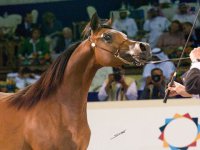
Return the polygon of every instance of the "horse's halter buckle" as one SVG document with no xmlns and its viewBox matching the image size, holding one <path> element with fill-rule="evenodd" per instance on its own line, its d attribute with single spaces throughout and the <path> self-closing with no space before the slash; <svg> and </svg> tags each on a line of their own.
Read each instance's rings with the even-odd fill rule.
<svg viewBox="0 0 200 150">
<path fill-rule="evenodd" d="M 93 48 L 97 47 L 96 46 L 96 45 L 93 41 L 91 44 L 92 49 Z"/>
<path fill-rule="evenodd" d="M 121 57 L 119 53 L 120 53 L 120 50 L 121 46 L 129 39 L 126 39 L 119 44 L 119 48 L 117 48 L 117 49 L 114 53 L 111 51 L 99 46 L 94 42 L 93 42 L 90 37 L 89 35 L 88 39 L 90 42 L 91 43 L 91 47 L 93 48 L 97 47 L 108 52 L 109 52 L 114 55 L 114 57 L 119 59 L 120 60 L 124 63 L 129 65 L 134 63 L 128 61 Z"/>
</svg>

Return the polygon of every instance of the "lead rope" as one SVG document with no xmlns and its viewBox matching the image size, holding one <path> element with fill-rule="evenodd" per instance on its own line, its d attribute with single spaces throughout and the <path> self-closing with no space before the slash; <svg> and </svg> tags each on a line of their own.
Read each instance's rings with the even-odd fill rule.
<svg viewBox="0 0 200 150">
<path fill-rule="evenodd" d="M 172 87 L 174 83 L 175 77 L 176 79 L 177 72 L 178 70 L 183 56 L 188 43 L 193 31 L 195 25 L 200 11 L 200 8 L 199 8 L 197 13 L 196 16 L 195 21 L 194 19 L 193 25 L 191 29 L 188 37 L 182 52 L 180 57 L 175 71 L 173 75 L 169 84 L 170 87 Z M 167 90 L 167 91 L 164 98 L 163 103 L 167 103 L 167 100 L 169 96 L 170 90 Z"/>
</svg>

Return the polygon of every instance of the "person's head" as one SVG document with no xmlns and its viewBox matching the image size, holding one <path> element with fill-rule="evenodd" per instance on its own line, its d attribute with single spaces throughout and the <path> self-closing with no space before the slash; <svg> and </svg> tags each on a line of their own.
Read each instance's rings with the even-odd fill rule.
<svg viewBox="0 0 200 150">
<path fill-rule="evenodd" d="M 173 22 L 172 20 L 171 26 L 170 24 L 169 30 L 171 33 L 175 33 L 181 31 L 182 31 L 182 25 L 178 20 L 174 20 Z"/>
<path fill-rule="evenodd" d="M 32 39 L 35 40 L 39 39 L 41 34 L 41 32 L 39 28 L 33 28 L 31 34 Z"/>
<path fill-rule="evenodd" d="M 56 19 L 55 15 L 51 12 L 47 12 L 43 15 L 43 19 L 46 24 L 52 24 L 55 20 Z"/>
<path fill-rule="evenodd" d="M 147 12 L 147 17 L 148 19 L 152 19 L 158 16 L 158 9 L 156 8 L 150 8 Z"/>
<path fill-rule="evenodd" d="M 69 27 L 65 27 L 64 29 L 63 27 L 63 35 L 65 39 L 72 39 L 73 37 L 72 31 Z"/>
<path fill-rule="evenodd" d="M 31 13 L 27 13 L 24 19 L 25 21 L 26 22 L 31 24 L 33 21 L 33 17 Z"/>
<path fill-rule="evenodd" d="M 118 82 L 120 81 L 122 77 L 125 73 L 125 69 L 123 67 L 119 68 L 117 68 L 113 67 L 113 73 L 114 71 L 113 76 L 115 81 Z"/>
<path fill-rule="evenodd" d="M 155 68 L 151 70 L 151 77 L 153 81 L 154 83 L 155 81 L 155 83 L 160 81 L 163 80 L 163 71 L 159 68 Z"/>
<path fill-rule="evenodd" d="M 188 8 L 187 4 L 185 3 L 180 3 L 178 7 L 179 13 L 182 14 L 187 14 Z"/>
<path fill-rule="evenodd" d="M 196 61 L 200 61 L 200 47 L 196 47 L 198 48 L 194 48 L 190 53 L 190 58 L 192 62 Z"/>
<path fill-rule="evenodd" d="M 119 10 L 119 15 L 120 19 L 122 19 L 123 20 L 124 18 L 125 20 L 128 15 L 128 13 L 126 9 L 123 9 Z"/>
<path fill-rule="evenodd" d="M 188 22 L 184 22 L 183 25 L 183 30 L 184 34 L 188 35 L 190 32 L 192 27 L 192 23 Z"/>
</svg>

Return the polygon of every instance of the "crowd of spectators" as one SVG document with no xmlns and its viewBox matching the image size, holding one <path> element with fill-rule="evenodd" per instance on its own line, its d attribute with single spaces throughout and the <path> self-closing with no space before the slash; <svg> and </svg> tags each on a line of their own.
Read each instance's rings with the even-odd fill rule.
<svg viewBox="0 0 200 150">
<path fill-rule="evenodd" d="M 4 28 L 0 28 L 0 67 L 6 67 L 17 64 L 18 66 L 25 65 L 39 65 L 50 64 L 52 59 L 51 60 L 53 54 L 58 54 L 65 50 L 73 41 L 73 33 L 71 27 L 63 27 L 61 21 L 58 20 L 53 12 L 45 12 L 42 16 L 42 22 L 35 22 L 33 18 L 33 14 L 31 12 L 27 12 L 22 20 L 22 23 L 17 26 L 15 30 L 12 34 L 7 34 L 4 32 Z"/>
<path fill-rule="evenodd" d="M 27 12 L 23 19 L 22 23 L 18 25 L 15 31 L 12 35 L 7 35 L 0 27 L 0 67 L 17 65 L 22 66 L 32 65 L 41 66 L 48 65 L 63 51 L 73 42 L 80 39 L 74 39 L 74 31 L 69 27 L 64 27 L 60 21 L 53 12 L 47 12 L 42 15 L 42 22 L 35 22 L 31 13 Z M 177 8 L 177 13 L 170 19 L 163 15 L 162 10 L 159 6 L 153 6 L 147 10 L 147 18 L 143 20 L 143 28 L 139 29 L 137 22 L 133 17 L 129 16 L 129 11 L 124 8 L 119 9 L 119 18 L 114 20 L 112 27 L 115 29 L 127 34 L 128 38 L 147 42 L 151 45 L 153 55 L 152 60 L 163 60 L 171 58 L 178 58 L 188 37 L 194 21 L 195 15 L 189 12 L 190 8 L 186 3 L 180 3 Z M 163 91 L 166 85 L 169 81 L 172 74 L 175 70 L 175 63 L 167 61 L 169 62 L 153 64 L 147 64 L 143 69 L 143 73 L 141 76 L 141 83 L 139 88 L 137 81 L 127 83 L 125 75 L 121 75 L 119 81 L 116 81 L 116 73 L 110 73 L 105 74 L 101 84 L 98 84 L 99 93 L 98 96 L 100 100 L 119 99 L 142 99 L 163 98 Z M 200 23 L 198 19 L 186 50 L 185 56 L 188 56 L 191 49 L 200 46 Z M 123 96 L 117 98 L 111 93 L 111 89 L 118 91 L 119 87 L 123 92 Z M 21 78 L 24 76 L 19 73 Z M 142 32 L 142 36 L 138 35 Z M 118 88 L 110 88 L 114 86 Z M 140 94 L 138 94 L 138 90 L 140 90 Z M 109 95 L 113 95 L 110 98 Z"/>
<path fill-rule="evenodd" d="M 128 10 L 122 9 L 119 10 L 119 18 L 115 20 L 113 24 L 113 28 L 127 34 L 128 37 L 134 40 L 139 40 L 144 41 L 149 43 L 152 49 L 152 61 L 167 60 L 171 58 L 179 58 L 182 52 L 185 43 L 188 37 L 195 19 L 195 15 L 190 12 L 190 7 L 185 3 L 180 3 L 177 8 L 177 13 L 170 19 L 163 15 L 162 10 L 159 6 L 152 7 L 147 10 L 147 18 L 144 20 L 142 32 L 138 30 L 142 30 L 137 27 L 137 21 L 129 16 L 128 15 Z M 120 80 L 116 80 L 115 73 L 108 74 L 99 90 L 97 95 L 99 100 L 125 100 L 156 99 L 160 99 L 164 98 L 165 94 L 165 89 L 171 78 L 175 70 L 176 62 L 168 61 L 160 63 L 148 64 L 144 66 L 142 74 L 140 80 L 127 83 L 122 73 Z M 200 46 L 199 36 L 200 36 L 199 30 L 200 28 L 199 20 L 197 20 L 194 31 L 193 31 L 186 49 L 185 52 L 184 57 L 188 57 L 191 50 L 196 47 Z M 176 82 L 183 83 L 184 71 L 179 71 L 177 74 Z M 190 65 L 190 61 L 186 60 L 183 64 Z M 139 32 L 144 33 L 142 37 L 138 35 Z"/>
<path fill-rule="evenodd" d="M 63 51 L 74 41 L 72 29 L 69 27 L 63 27 L 61 21 L 58 20 L 53 12 L 45 12 L 42 16 L 42 22 L 34 21 L 33 15 L 31 12 L 27 12 L 22 20 L 22 23 L 17 26 L 13 33 L 6 33 L 4 27 L 0 28 L 0 68 L 9 68 L 13 69 L 15 73 L 7 73 L 7 79 L 11 77 L 17 82 L 16 87 L 20 89 L 32 83 L 38 79 L 38 75 L 42 73 L 51 63 L 59 54 Z M 27 74 L 31 74 L 29 73 L 32 72 L 31 77 L 27 77 Z M 25 71 L 30 70 L 27 72 Z M 34 73 L 37 72 L 37 74 Z"/>
</svg>

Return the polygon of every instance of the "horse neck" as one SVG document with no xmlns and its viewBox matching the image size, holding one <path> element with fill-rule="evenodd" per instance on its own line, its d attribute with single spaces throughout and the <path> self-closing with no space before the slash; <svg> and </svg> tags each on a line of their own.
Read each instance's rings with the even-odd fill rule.
<svg viewBox="0 0 200 150">
<path fill-rule="evenodd" d="M 82 107 L 84 103 L 85 105 L 87 102 L 87 97 L 89 88 L 93 78 L 96 72 L 100 66 L 95 63 L 94 51 L 91 49 L 89 41 L 85 41 L 79 45 L 70 58 L 66 68 L 65 70 L 64 77 L 62 85 L 58 91 L 62 96 L 62 101 L 63 103 L 67 103 L 68 106 L 73 105 L 79 106 Z"/>
</svg>

